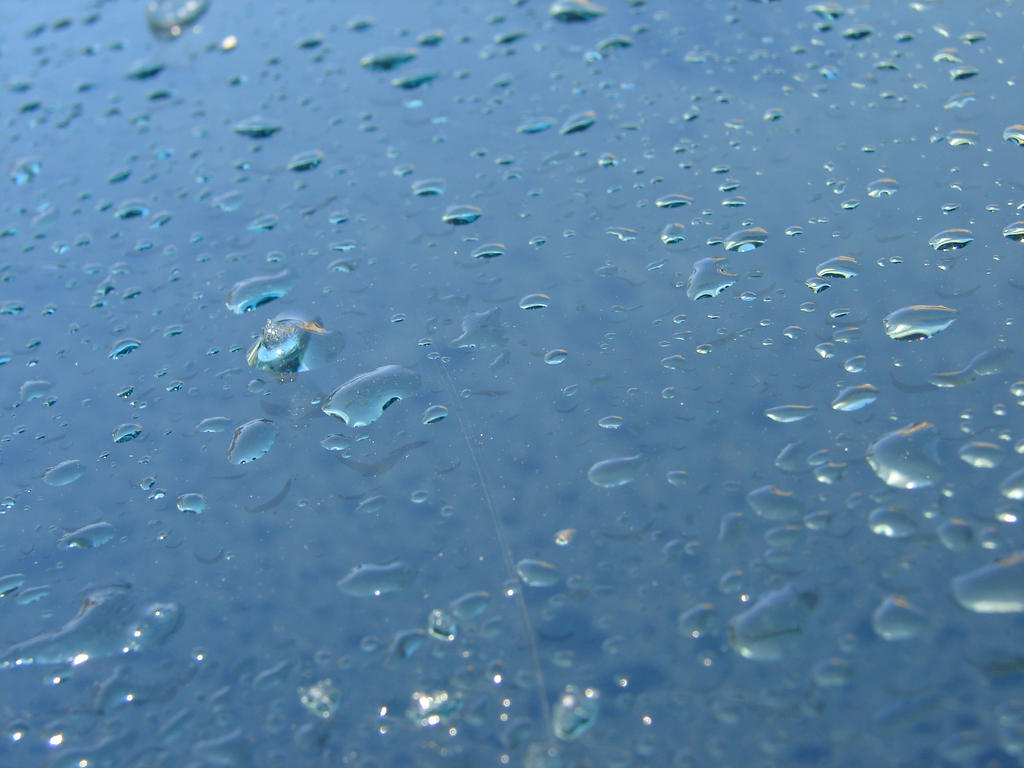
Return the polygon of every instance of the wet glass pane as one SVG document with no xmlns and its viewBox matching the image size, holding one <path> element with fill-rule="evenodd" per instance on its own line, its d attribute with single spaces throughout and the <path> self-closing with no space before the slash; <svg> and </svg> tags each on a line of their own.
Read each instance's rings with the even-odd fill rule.
<svg viewBox="0 0 1024 768">
<path fill-rule="evenodd" d="M 0 216 L 0 710 L 2 766 L 710 766 L 1012 766 L 1024 758 L 1024 364 L 1020 354 L 1024 293 L 1024 130 L 1020 2 L 823 3 L 614 0 L 259 3 L 223 0 L 8 2 L 0 10 L 0 114 L 4 124 Z"/>
</svg>

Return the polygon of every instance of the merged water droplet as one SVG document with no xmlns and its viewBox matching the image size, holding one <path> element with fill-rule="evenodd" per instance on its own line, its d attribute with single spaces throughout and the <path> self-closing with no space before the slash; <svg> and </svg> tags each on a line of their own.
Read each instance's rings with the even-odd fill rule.
<svg viewBox="0 0 1024 768">
<path fill-rule="evenodd" d="M 420 378 L 415 372 L 397 365 L 386 365 L 369 372 L 358 375 L 341 385 L 325 399 L 321 406 L 325 413 L 336 418 L 351 427 L 364 427 L 376 421 L 390 405 L 402 399 L 413 396 L 419 390 Z"/>
<path fill-rule="evenodd" d="M 693 265 L 692 271 L 686 283 L 686 294 L 689 299 L 694 300 L 705 298 L 713 298 L 735 283 L 736 275 L 725 271 L 727 267 L 724 257 L 707 257 L 699 260 Z"/>
<path fill-rule="evenodd" d="M 11 646 L 0 657 L 0 668 L 5 669 L 33 664 L 38 665 L 68 664 L 78 666 L 92 659 L 113 657 L 132 652 L 143 652 L 163 644 L 181 624 L 181 608 L 175 603 L 155 603 L 139 611 L 134 608 L 127 585 L 115 585 L 90 590 L 84 594 L 81 608 L 76 616 L 58 630 L 42 634 Z"/>
</svg>

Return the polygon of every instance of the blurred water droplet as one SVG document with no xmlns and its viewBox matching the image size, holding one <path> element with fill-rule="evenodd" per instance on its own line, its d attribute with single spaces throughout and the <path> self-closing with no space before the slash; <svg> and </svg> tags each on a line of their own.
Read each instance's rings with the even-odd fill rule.
<svg viewBox="0 0 1024 768">
<path fill-rule="evenodd" d="M 932 423 L 920 422 L 885 434 L 868 447 L 866 457 L 869 464 L 879 478 L 892 487 L 910 490 L 931 486 L 941 479 L 943 472 L 936 450 L 936 432 Z"/>
<path fill-rule="evenodd" d="M 954 597 L 963 608 L 979 613 L 1017 613 L 1024 612 L 1024 553 L 1017 553 L 1011 556 L 956 577 L 952 581 Z"/>
<path fill-rule="evenodd" d="M 106 522 L 97 522 L 65 534 L 58 539 L 58 547 L 65 549 L 93 549 L 101 546 L 111 540 L 115 534 L 114 526 Z"/>
<path fill-rule="evenodd" d="M 76 459 L 71 459 L 62 462 L 45 470 L 42 476 L 43 481 L 48 485 L 57 487 L 67 485 L 76 481 L 84 475 L 85 471 L 85 467 L 82 462 Z"/>
<path fill-rule="evenodd" d="M 569 683 L 565 688 L 555 704 L 552 714 L 552 730 L 557 738 L 564 741 L 572 741 L 577 739 L 594 726 L 597 720 L 599 709 L 599 694 L 597 690 L 589 687 L 582 690 Z"/>
<path fill-rule="evenodd" d="M 539 588 L 553 586 L 561 580 L 561 576 L 556 566 L 550 563 L 528 558 L 524 558 L 516 563 L 516 572 L 527 586 Z"/>
<path fill-rule="evenodd" d="M 765 593 L 752 607 L 732 618 L 728 624 L 729 643 L 735 651 L 745 658 L 760 661 L 778 661 L 793 652 L 800 644 L 808 621 L 817 603 L 817 594 L 798 590 L 794 585 L 788 585 L 783 588 Z"/>
<path fill-rule="evenodd" d="M 188 28 L 196 23 L 206 12 L 210 5 L 210 0 L 151 0 L 146 7 L 146 18 L 150 30 L 157 38 L 177 38 Z"/>
<path fill-rule="evenodd" d="M 872 627 L 877 635 L 883 639 L 889 641 L 909 640 L 917 637 L 927 628 L 928 622 L 927 615 L 920 609 L 909 602 L 905 597 L 898 595 L 890 595 L 885 598 L 872 614 L 871 621 Z"/>
<path fill-rule="evenodd" d="M 588 471 L 587 476 L 590 482 L 599 487 L 606 488 L 619 487 L 630 483 L 636 478 L 640 471 L 647 464 L 647 458 L 640 454 L 636 455 L 614 458 L 596 462 Z"/>
<path fill-rule="evenodd" d="M 416 575 L 416 571 L 402 561 L 397 561 L 387 564 L 363 564 L 355 567 L 344 577 L 337 582 L 338 589 L 345 594 L 354 597 L 375 597 L 403 589 L 411 585 Z"/>
</svg>

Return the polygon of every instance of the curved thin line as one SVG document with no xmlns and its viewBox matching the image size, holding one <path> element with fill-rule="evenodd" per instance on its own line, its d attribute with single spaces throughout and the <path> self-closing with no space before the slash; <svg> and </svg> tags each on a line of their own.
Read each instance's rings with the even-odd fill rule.
<svg viewBox="0 0 1024 768">
<path fill-rule="evenodd" d="M 535 638 L 535 633 L 522 590 L 518 584 L 514 590 L 514 599 L 517 605 L 526 634 L 531 660 L 538 689 L 538 696 L 548 751 L 553 753 L 555 746 L 553 739 L 551 709 L 547 697 L 545 679 Z M 455 417 L 473 463 L 480 485 L 481 491 L 493 525 L 496 538 L 502 554 L 509 579 L 518 582 L 513 557 L 507 541 L 505 529 L 492 498 L 480 463 L 461 413 L 461 407 L 453 407 Z M 438 361 L 446 383 L 453 399 L 453 406 L 459 399 L 447 367 L 442 358 L 438 357 Z"/>
</svg>

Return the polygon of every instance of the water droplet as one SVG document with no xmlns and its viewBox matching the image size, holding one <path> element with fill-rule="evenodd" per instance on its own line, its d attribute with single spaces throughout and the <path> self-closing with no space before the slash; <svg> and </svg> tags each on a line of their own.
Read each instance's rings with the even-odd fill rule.
<svg viewBox="0 0 1024 768">
<path fill-rule="evenodd" d="M 479 246 L 474 249 L 470 257 L 476 259 L 487 259 L 499 257 L 504 255 L 506 251 L 505 245 L 501 243 L 487 243 Z"/>
<path fill-rule="evenodd" d="M 950 551 L 957 552 L 967 549 L 974 542 L 974 532 L 969 522 L 960 519 L 954 518 L 942 523 L 937 531 L 937 535 L 942 544 Z"/>
<path fill-rule="evenodd" d="M 387 564 L 362 564 L 354 568 L 345 576 L 337 582 L 338 589 L 345 594 L 355 597 L 375 597 L 403 589 L 411 585 L 416 575 L 416 571 L 400 560 Z"/>
<path fill-rule="evenodd" d="M 111 359 L 118 359 L 127 355 L 141 346 L 141 340 L 131 338 L 127 338 L 115 342 L 108 351 L 108 357 Z"/>
<path fill-rule="evenodd" d="M 530 294 L 521 298 L 518 304 L 520 308 L 525 310 L 544 309 L 550 305 L 551 297 L 546 294 L 540 293 L 535 294 Z"/>
<path fill-rule="evenodd" d="M 664 195 L 656 199 L 655 203 L 658 208 L 675 208 L 689 205 L 693 202 L 692 198 L 686 195 L 675 193 Z"/>
<path fill-rule="evenodd" d="M 669 245 L 681 242 L 686 239 L 685 226 L 677 222 L 673 222 L 664 226 L 661 232 L 660 239 L 664 244 Z"/>
<path fill-rule="evenodd" d="M 297 154 L 291 157 L 286 165 L 286 170 L 298 172 L 304 172 L 312 170 L 319 166 L 323 161 L 325 157 L 324 153 L 320 150 L 309 150 Z"/>
<path fill-rule="evenodd" d="M 846 686 L 852 681 L 854 674 L 854 668 L 850 661 L 842 658 L 830 658 L 819 661 L 812 670 L 812 677 L 816 685 L 825 688 L 833 688 Z"/>
<path fill-rule="evenodd" d="M 507 341 L 501 321 L 500 308 L 496 307 L 492 309 L 478 313 L 471 313 L 463 317 L 461 325 L 462 331 L 461 335 L 451 341 L 451 345 L 458 348 L 465 348 L 490 349 L 504 346 Z"/>
<path fill-rule="evenodd" d="M 901 185 L 895 179 L 887 178 L 881 178 L 871 182 L 867 186 L 867 193 L 869 197 L 877 199 L 890 197 L 896 194 Z"/>
<path fill-rule="evenodd" d="M 541 117 L 537 118 L 532 118 L 519 125 L 516 129 L 517 133 L 528 135 L 540 133 L 545 131 L 552 127 L 555 123 L 555 118 L 551 117 Z"/>
<path fill-rule="evenodd" d="M 428 178 L 414 181 L 411 186 L 412 193 L 417 196 L 434 196 L 444 194 L 446 189 L 446 180 L 443 178 Z"/>
<path fill-rule="evenodd" d="M 226 417 L 209 417 L 201 421 L 196 427 L 196 432 L 201 433 L 218 433 L 227 431 L 230 427 L 231 421 Z"/>
<path fill-rule="evenodd" d="M 24 574 L 20 573 L 12 573 L 6 575 L 0 576 L 0 597 L 6 596 L 16 591 L 24 584 L 25 578 Z"/>
<path fill-rule="evenodd" d="M 348 426 L 357 427 L 367 426 L 377 420 L 390 405 L 397 401 L 414 395 L 419 390 L 420 376 L 414 372 L 396 365 L 386 365 L 369 372 L 361 374 L 344 383 L 328 396 L 321 407 L 325 413 L 339 419 Z"/>
<path fill-rule="evenodd" d="M 114 537 L 116 531 L 112 524 L 105 522 L 97 522 L 65 534 L 58 539 L 58 547 L 65 549 L 93 549 L 99 547 L 108 542 Z"/>
<path fill-rule="evenodd" d="M 179 511 L 188 514 L 201 514 L 207 509 L 207 501 L 204 495 L 192 492 L 194 493 L 185 493 L 180 495 L 177 500 L 176 505 Z"/>
<path fill-rule="evenodd" d="M 816 267 L 815 272 L 817 276 L 822 278 L 845 279 L 856 277 L 859 272 L 859 266 L 857 261 L 851 257 L 847 256 L 839 256 L 821 263 Z"/>
<path fill-rule="evenodd" d="M 972 467 L 984 469 L 996 468 L 1002 464 L 1005 458 L 1005 451 L 1003 447 L 996 444 L 980 441 L 971 441 L 962 446 L 958 452 L 959 458 Z"/>
<path fill-rule="evenodd" d="M 240 135 L 255 139 L 262 139 L 271 137 L 276 133 L 281 130 L 283 126 L 279 123 L 267 119 L 261 116 L 255 115 L 243 119 L 236 123 L 233 128 L 234 132 Z"/>
<path fill-rule="evenodd" d="M 920 422 L 886 434 L 868 447 L 866 457 L 869 464 L 879 478 L 892 487 L 909 490 L 931 486 L 941 479 L 943 472 L 937 456 L 935 427 L 928 422 Z"/>
<path fill-rule="evenodd" d="M 581 132 L 592 126 L 596 120 L 596 113 L 592 110 L 588 110 L 570 116 L 563 124 L 559 130 L 560 134 L 565 135 Z"/>
<path fill-rule="evenodd" d="M 302 705 L 315 716 L 322 719 L 329 719 L 337 710 L 343 700 L 342 693 L 329 677 L 306 687 L 299 687 L 298 691 Z"/>
<path fill-rule="evenodd" d="M 693 265 L 691 274 L 686 282 L 686 296 L 692 300 L 715 297 L 723 291 L 734 284 L 736 275 L 725 271 L 726 267 L 725 259 L 721 257 L 707 257 L 699 260 Z"/>
<path fill-rule="evenodd" d="M 334 362 L 339 359 L 344 343 L 343 337 L 335 332 L 328 332 L 318 322 L 280 316 L 268 319 L 257 341 L 247 353 L 247 363 L 253 368 L 271 371 L 283 375 L 308 371 Z"/>
<path fill-rule="evenodd" d="M 883 318 L 883 322 L 886 334 L 892 339 L 901 340 L 916 340 L 929 338 L 949 327 L 956 319 L 959 311 L 940 305 L 913 305 L 896 310 Z"/>
<path fill-rule="evenodd" d="M 1005 497 L 1012 500 L 1019 501 L 1024 500 L 1024 469 L 1020 469 L 1008 476 L 999 486 L 1000 493 Z"/>
<path fill-rule="evenodd" d="M 1024 242 L 1024 221 L 1016 221 L 1006 226 L 1002 231 L 1002 235 L 1006 238 L 1018 242 Z"/>
<path fill-rule="evenodd" d="M 893 641 L 914 639 L 918 636 L 927 628 L 928 620 L 927 615 L 919 608 L 911 604 L 905 597 L 898 595 L 890 595 L 885 598 L 872 614 L 871 621 L 875 633 L 884 640 Z"/>
<path fill-rule="evenodd" d="M 794 651 L 798 646 L 804 634 L 804 628 L 817 602 L 817 595 L 812 592 L 802 592 L 791 584 L 779 589 L 765 593 L 752 607 L 732 618 L 728 625 L 729 643 L 735 651 L 745 658 L 760 661 L 777 661 Z"/>
<path fill-rule="evenodd" d="M 1024 125 L 1020 124 L 1013 124 L 1005 128 L 1002 134 L 1003 140 L 1016 144 L 1018 146 L 1024 146 Z"/>
<path fill-rule="evenodd" d="M 452 205 L 445 210 L 442 216 L 442 222 L 454 225 L 467 225 L 476 221 L 481 216 L 482 211 L 479 207 L 471 205 Z"/>
<path fill-rule="evenodd" d="M 597 690 L 589 687 L 581 690 L 569 683 L 565 688 L 555 704 L 552 714 L 552 728 L 556 737 L 564 741 L 571 741 L 579 738 L 596 723 L 599 707 L 599 694 Z"/>
<path fill-rule="evenodd" d="M 767 233 L 762 227 L 753 227 L 734 232 L 727 237 L 724 242 L 724 246 L 727 251 L 738 252 L 746 252 L 751 251 L 761 246 L 766 242 L 767 237 Z"/>
<path fill-rule="evenodd" d="M 206 13 L 210 5 L 210 0 L 151 0 L 146 7 L 146 18 L 150 30 L 157 38 L 178 38 L 184 30 L 193 25 Z"/>
<path fill-rule="evenodd" d="M 448 407 L 441 405 L 430 405 L 424 412 L 421 420 L 424 425 L 436 423 L 446 418 L 448 414 Z"/>
<path fill-rule="evenodd" d="M 765 519 L 781 521 L 801 516 L 806 513 L 806 506 L 791 492 L 784 491 L 773 485 L 765 485 L 747 494 L 746 501 L 754 512 Z"/>
<path fill-rule="evenodd" d="M 804 420 L 816 414 L 817 410 L 817 406 L 807 405 L 784 405 L 769 408 L 764 411 L 764 415 L 773 421 L 781 423 L 790 423 Z"/>
<path fill-rule="evenodd" d="M 367 54 L 360 59 L 360 65 L 364 68 L 371 71 L 387 71 L 395 69 L 415 59 L 418 54 L 416 50 L 411 48 L 403 49 L 384 49 Z"/>
<path fill-rule="evenodd" d="M 295 285 L 295 276 L 290 270 L 285 269 L 277 273 L 252 277 L 236 283 L 229 292 L 226 298 L 226 307 L 235 314 L 244 314 L 272 301 L 284 297 Z"/>
<path fill-rule="evenodd" d="M 76 481 L 84 475 L 85 471 L 85 467 L 82 462 L 76 459 L 71 459 L 62 462 L 45 470 L 42 476 L 43 481 L 48 485 L 57 487 L 67 485 Z"/>
<path fill-rule="evenodd" d="M 276 440 L 277 432 L 277 427 L 271 420 L 263 418 L 257 418 L 243 424 L 235 429 L 227 453 L 227 460 L 233 464 L 243 464 L 252 462 L 265 455 L 271 448 Z"/>
<path fill-rule="evenodd" d="M 597 462 L 591 466 L 587 475 L 590 482 L 599 487 L 606 488 L 619 487 L 631 483 L 636 477 L 647 462 L 646 456 L 637 455 L 614 458 Z"/>
<path fill-rule="evenodd" d="M 932 236 L 928 241 L 930 246 L 937 251 L 957 250 L 973 242 L 973 235 L 971 231 L 966 229 L 946 229 Z"/>
<path fill-rule="evenodd" d="M 561 580 L 561 576 L 556 566 L 550 563 L 534 559 L 524 558 L 516 563 L 516 572 L 525 584 L 531 587 L 547 587 L 555 585 Z"/>
<path fill-rule="evenodd" d="M 979 613 L 1017 613 L 1024 612 L 1024 552 L 1020 552 L 956 577 L 951 581 L 955 599 L 963 608 Z"/>
<path fill-rule="evenodd" d="M 556 20 L 566 22 L 580 22 L 592 20 L 604 14 L 606 9 L 589 0 L 555 0 L 549 8 L 549 15 Z"/>
<path fill-rule="evenodd" d="M 868 383 L 849 387 L 842 390 L 831 403 L 831 409 L 847 412 L 859 410 L 876 401 L 879 394 L 877 388 Z"/>
</svg>

